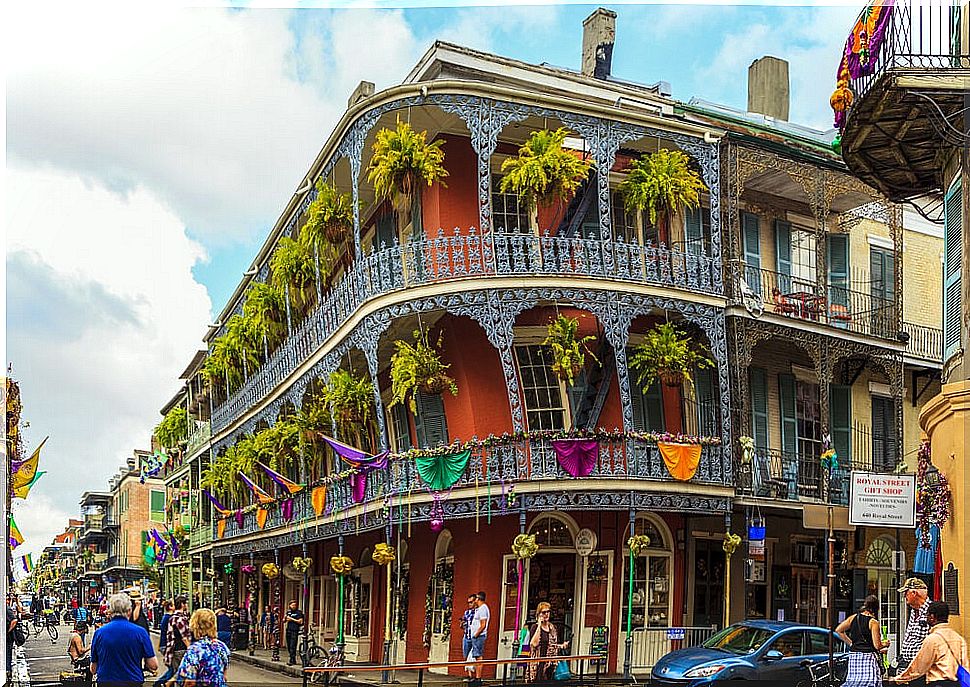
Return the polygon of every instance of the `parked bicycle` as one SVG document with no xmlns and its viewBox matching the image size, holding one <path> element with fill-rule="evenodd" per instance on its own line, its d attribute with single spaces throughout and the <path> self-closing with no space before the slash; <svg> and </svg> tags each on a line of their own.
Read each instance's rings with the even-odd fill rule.
<svg viewBox="0 0 970 687">
<path fill-rule="evenodd" d="M 302 661 L 304 667 L 313 665 L 323 653 L 323 649 L 317 644 L 316 640 L 314 628 L 310 627 L 307 633 L 301 636 L 299 651 Z"/>
<path fill-rule="evenodd" d="M 336 643 L 333 643 L 325 653 L 322 660 L 315 667 L 321 667 L 336 668 L 344 665 L 345 656 L 344 653 Z M 331 672 L 315 672 L 310 674 L 310 682 L 315 683 L 320 683 L 333 684 L 335 678 L 340 674 L 340 670 Z"/>
</svg>

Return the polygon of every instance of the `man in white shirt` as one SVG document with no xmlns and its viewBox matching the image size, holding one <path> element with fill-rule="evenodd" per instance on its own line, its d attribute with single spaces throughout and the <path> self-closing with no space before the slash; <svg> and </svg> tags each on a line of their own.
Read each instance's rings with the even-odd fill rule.
<svg viewBox="0 0 970 687">
<path fill-rule="evenodd" d="M 485 602 L 486 594 L 484 591 L 480 591 L 476 594 L 476 598 L 477 607 L 471 623 L 471 641 L 472 645 L 471 654 L 474 660 L 478 661 L 483 658 L 484 648 L 490 621 L 490 610 Z M 471 684 L 476 685 L 481 684 L 480 676 L 474 667 L 471 672 Z"/>
</svg>

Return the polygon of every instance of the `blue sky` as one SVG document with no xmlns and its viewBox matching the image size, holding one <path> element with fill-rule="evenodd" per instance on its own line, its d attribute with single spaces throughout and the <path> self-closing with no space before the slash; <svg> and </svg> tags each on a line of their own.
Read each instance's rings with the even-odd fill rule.
<svg viewBox="0 0 970 687">
<path fill-rule="evenodd" d="M 6 228 L 7 358 L 22 386 L 29 448 L 49 434 L 41 468 L 48 471 L 17 515 L 31 550 L 39 550 L 76 510 L 80 491 L 100 488 L 134 448 L 147 448 L 160 409 L 179 388 L 178 376 L 200 346 L 208 323 L 222 308 L 345 107 L 346 98 L 361 79 L 385 88 L 399 81 L 437 38 L 531 62 L 578 68 L 583 20 L 595 5 L 554 5 L 386 9 L 279 9 L 173 8 L 160 3 L 104 5 L 96 3 L 63 4 L 53 13 L 45 3 L 9 3 L 5 9 L 7 64 Z M 613 75 L 647 84 L 666 79 L 678 99 L 697 97 L 744 108 L 747 65 L 767 53 L 791 62 L 792 121 L 829 128 L 828 100 L 841 47 L 859 6 L 805 7 L 702 5 L 630 5 L 608 5 L 618 12 Z"/>
</svg>

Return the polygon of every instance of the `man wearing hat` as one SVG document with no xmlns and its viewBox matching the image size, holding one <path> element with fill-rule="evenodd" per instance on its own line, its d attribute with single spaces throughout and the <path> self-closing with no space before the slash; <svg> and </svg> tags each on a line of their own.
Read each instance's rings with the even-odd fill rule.
<svg viewBox="0 0 970 687">
<path fill-rule="evenodd" d="M 927 614 L 930 603 L 928 586 L 924 581 L 916 577 L 912 577 L 907 579 L 898 591 L 902 594 L 907 605 L 911 609 L 904 638 L 897 658 L 896 675 L 900 674 L 910 665 L 922 646 L 930 630 Z M 922 687 L 926 685 L 925 677 L 920 677 L 909 683 L 912 687 Z"/>
<path fill-rule="evenodd" d="M 131 611 L 130 620 L 141 627 L 147 632 L 149 632 L 149 624 L 143 607 L 141 591 L 136 587 L 125 590 L 131 601 Z"/>
</svg>

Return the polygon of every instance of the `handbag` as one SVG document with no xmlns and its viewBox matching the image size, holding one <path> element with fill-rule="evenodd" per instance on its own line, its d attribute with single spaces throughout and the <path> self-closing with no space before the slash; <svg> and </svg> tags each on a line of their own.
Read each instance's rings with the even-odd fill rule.
<svg viewBox="0 0 970 687">
<path fill-rule="evenodd" d="M 963 687 L 970 687 L 970 672 L 962 665 L 950 646 L 949 642 L 944 640 L 948 650 L 955 661 L 957 665 L 956 676 L 956 681 Z"/>
<path fill-rule="evenodd" d="M 568 661 L 562 660 L 557 663 L 554 673 L 554 679 L 560 681 L 568 680 L 572 678 L 571 672 L 569 666 Z"/>
</svg>

